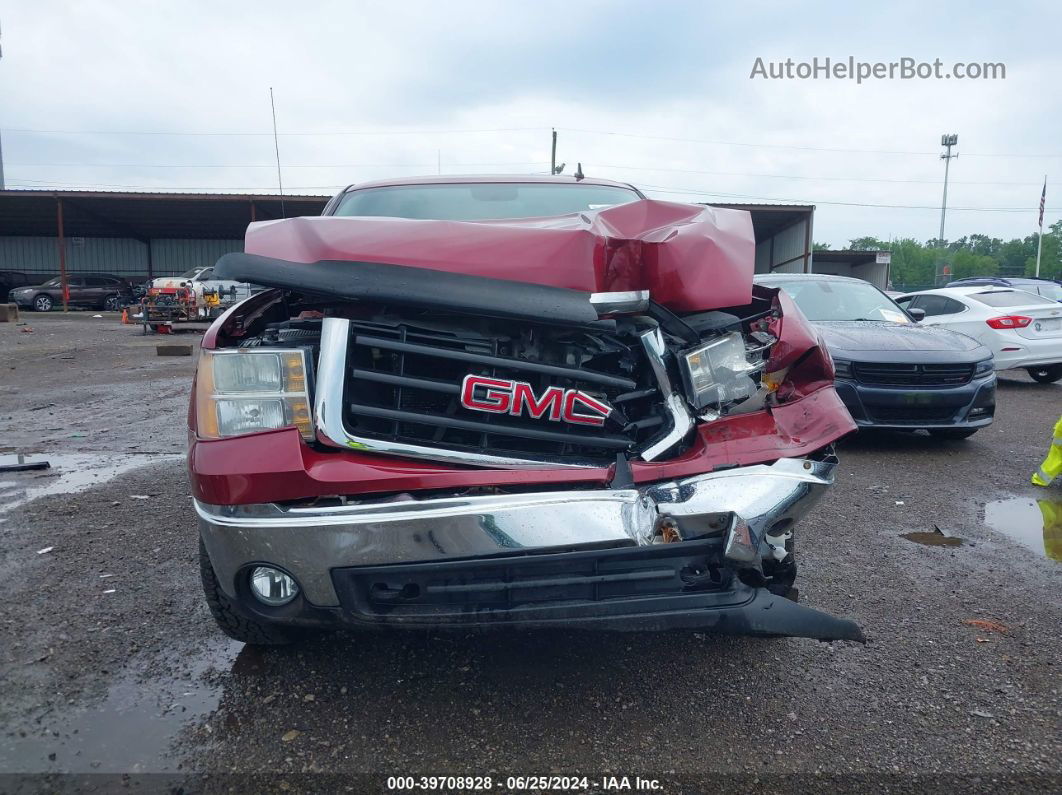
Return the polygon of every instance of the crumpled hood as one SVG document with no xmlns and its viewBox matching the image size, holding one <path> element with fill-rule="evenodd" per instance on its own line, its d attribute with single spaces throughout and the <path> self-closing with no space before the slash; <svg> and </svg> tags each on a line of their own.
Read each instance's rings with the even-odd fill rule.
<svg viewBox="0 0 1062 795">
<path fill-rule="evenodd" d="M 745 211 L 649 200 L 644 200 L 597 211 L 545 218 L 474 222 L 419 220 L 384 217 L 307 217 L 252 223 L 247 230 L 245 252 L 300 263 L 337 260 L 395 264 L 571 289 L 592 293 L 650 289 L 653 300 L 675 311 L 695 311 L 744 305 L 751 301 L 755 246 L 750 214 Z"/>
<path fill-rule="evenodd" d="M 871 321 L 832 321 L 814 323 L 831 353 L 864 351 L 917 352 L 953 352 L 960 353 L 973 352 L 982 347 L 980 343 L 970 337 L 945 329 L 909 324 Z"/>
</svg>

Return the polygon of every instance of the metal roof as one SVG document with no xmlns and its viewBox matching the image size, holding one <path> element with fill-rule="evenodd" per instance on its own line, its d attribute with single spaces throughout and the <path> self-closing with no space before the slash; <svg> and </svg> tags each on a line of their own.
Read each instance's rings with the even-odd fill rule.
<svg viewBox="0 0 1062 795">
<path fill-rule="evenodd" d="M 579 180 L 570 175 L 528 175 L 524 174 L 508 175 L 445 175 L 410 177 L 402 177 L 364 182 L 350 185 L 343 192 L 371 188 L 426 184 L 511 183 L 544 183 L 567 184 L 585 184 L 598 186 L 617 187 L 637 190 L 636 186 L 629 183 L 598 178 L 586 177 Z"/>
<path fill-rule="evenodd" d="M 116 237 L 142 240 L 174 238 L 183 239 L 242 239 L 251 220 L 270 220 L 282 217 L 281 202 L 284 216 L 318 215 L 330 197 L 301 195 L 281 197 L 275 194 L 156 193 L 68 190 L 39 190 L 13 189 L 0 191 L 0 234 L 7 236 L 56 236 L 58 207 L 61 199 L 63 211 L 64 235 L 74 237 Z"/>
<path fill-rule="evenodd" d="M 707 206 L 744 210 L 749 211 L 752 217 L 755 237 L 757 241 L 768 239 L 783 230 L 813 216 L 815 205 L 736 203 L 728 203 L 706 202 Z"/>
</svg>

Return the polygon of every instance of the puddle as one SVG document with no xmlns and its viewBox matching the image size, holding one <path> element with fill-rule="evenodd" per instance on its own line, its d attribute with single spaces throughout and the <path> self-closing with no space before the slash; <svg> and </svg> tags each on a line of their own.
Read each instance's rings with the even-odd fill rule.
<svg viewBox="0 0 1062 795">
<path fill-rule="evenodd" d="M 89 453 L 66 454 L 41 453 L 25 455 L 25 462 L 47 460 L 51 468 L 38 470 L 0 472 L 0 517 L 14 509 L 38 498 L 78 492 L 106 482 L 119 475 L 137 468 L 162 461 L 174 461 L 182 459 L 181 455 L 165 454 L 110 455 Z M 4 463 L 16 463 L 16 455 L 0 456 Z"/>
<path fill-rule="evenodd" d="M 944 535 L 934 532 L 909 532 L 900 535 L 901 537 L 916 543 L 929 546 L 952 547 L 957 547 L 963 544 L 962 538 Z"/>
<path fill-rule="evenodd" d="M 1062 563 L 1062 499 L 1037 499 L 1029 497 L 1016 497 L 988 503 L 985 507 L 985 522 L 988 527 L 1006 535 L 1041 556 Z"/>
<path fill-rule="evenodd" d="M 161 772 L 176 769 L 178 762 L 168 762 L 168 753 L 173 742 L 184 728 L 203 719 L 217 709 L 221 694 L 218 678 L 211 675 L 229 670 L 243 645 L 235 641 L 227 641 L 189 662 L 189 678 L 144 681 L 132 676 L 111 686 L 103 700 L 96 706 L 80 710 L 73 707 L 41 716 L 39 734 L 0 736 L 0 769 L 7 773 L 128 773 Z"/>
</svg>

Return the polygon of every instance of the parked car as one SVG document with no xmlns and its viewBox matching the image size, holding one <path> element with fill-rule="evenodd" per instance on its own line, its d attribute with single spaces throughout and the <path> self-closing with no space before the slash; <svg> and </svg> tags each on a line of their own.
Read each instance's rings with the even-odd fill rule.
<svg viewBox="0 0 1062 795">
<path fill-rule="evenodd" d="M 131 285 L 123 278 L 108 274 L 79 274 L 71 274 L 67 280 L 69 294 L 68 305 L 76 307 L 85 307 L 110 311 L 118 311 L 124 304 L 133 302 L 133 293 Z M 63 304 L 63 292 L 60 278 L 56 277 L 39 285 L 22 287 L 11 291 L 9 299 L 23 307 L 31 307 L 37 311 L 46 312 Z"/>
<path fill-rule="evenodd" d="M 918 313 L 909 313 L 873 285 L 857 278 L 814 274 L 779 274 L 756 276 L 757 283 L 786 290 L 821 335 L 834 360 L 838 392 L 859 427 L 910 431 L 924 429 L 934 436 L 949 439 L 967 438 L 993 421 L 996 382 L 990 349 L 970 338 L 944 329 L 925 328 L 915 323 Z"/>
<path fill-rule="evenodd" d="M 987 286 L 967 286 L 922 291 L 901 297 L 897 302 L 911 310 L 922 310 L 925 314 L 923 325 L 940 327 L 959 332 L 977 340 L 993 352 L 996 370 L 1024 369 L 1039 383 L 1050 383 L 1062 380 L 1062 307 L 1050 298 L 1031 294 L 1022 290 Z"/>
<path fill-rule="evenodd" d="M 695 627 L 730 633 L 862 640 L 858 625 L 795 603 L 794 526 L 833 479 L 832 442 L 856 429 L 834 389 L 830 357 L 784 292 L 752 285 L 755 243 L 748 212 L 647 200 L 630 185 L 599 180 L 522 176 L 405 180 L 350 187 L 331 200 L 323 216 L 250 224 L 244 253 L 227 254 L 216 264 L 216 276 L 273 287 L 236 305 L 205 333 L 191 404 L 189 468 L 201 539 L 201 572 L 208 605 L 222 631 L 245 643 L 284 643 L 313 628 L 562 626 L 624 630 Z"/>
<path fill-rule="evenodd" d="M 1045 278 L 1021 277 L 969 277 L 950 282 L 945 285 L 946 288 L 976 286 L 989 286 L 1008 287 L 1036 294 L 1058 302 L 1062 302 L 1062 285 L 1054 280 Z"/>
<path fill-rule="evenodd" d="M 0 298 L 7 300 L 14 300 L 9 297 L 11 291 L 18 288 L 36 283 L 41 278 L 36 274 L 28 274 L 20 271 L 8 270 L 0 270 Z"/>
</svg>

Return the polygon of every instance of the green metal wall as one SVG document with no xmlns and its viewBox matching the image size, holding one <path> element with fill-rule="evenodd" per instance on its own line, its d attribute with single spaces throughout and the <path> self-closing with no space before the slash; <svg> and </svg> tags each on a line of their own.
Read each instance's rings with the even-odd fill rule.
<svg viewBox="0 0 1062 795">
<path fill-rule="evenodd" d="M 69 272 L 100 272 L 118 275 L 135 280 L 145 279 L 148 274 L 148 245 L 137 240 L 126 238 L 85 238 L 67 237 L 66 242 L 66 263 Z M 152 272 L 155 276 L 175 275 L 197 266 L 213 264 L 222 254 L 243 250 L 243 240 L 158 239 L 150 241 Z M 57 237 L 0 236 L 0 270 L 15 270 L 47 276 L 58 274 L 59 266 Z"/>
</svg>

